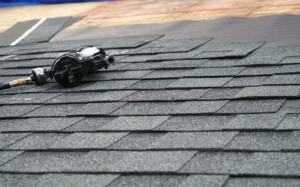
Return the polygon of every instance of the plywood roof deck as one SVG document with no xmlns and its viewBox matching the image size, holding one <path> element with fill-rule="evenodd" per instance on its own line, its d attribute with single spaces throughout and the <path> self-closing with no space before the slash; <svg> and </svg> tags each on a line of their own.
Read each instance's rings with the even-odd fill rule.
<svg viewBox="0 0 300 187">
<path fill-rule="evenodd" d="M 20 21 L 25 21 L 34 19 L 68 16 L 88 15 L 87 17 L 68 28 L 69 29 L 79 28 L 91 26 L 100 27 L 134 24 L 139 24 L 162 23 L 180 20 L 206 20 L 227 17 L 256 17 L 269 15 L 288 14 L 300 14 L 300 2 L 296 0 L 288 0 L 284 1 L 278 0 L 267 0 L 263 1 L 255 0 L 250 1 L 232 0 L 203 0 L 205 1 L 190 0 L 125 0 L 120 1 L 108 2 L 79 3 L 36 6 L 19 7 L 1 8 L 0 15 L 1 22 L 0 25 L 0 32 L 3 32 L 16 23 Z"/>
</svg>

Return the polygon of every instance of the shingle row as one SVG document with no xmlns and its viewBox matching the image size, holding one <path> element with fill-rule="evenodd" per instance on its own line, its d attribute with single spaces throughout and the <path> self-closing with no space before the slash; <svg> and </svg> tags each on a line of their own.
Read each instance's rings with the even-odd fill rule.
<svg viewBox="0 0 300 187">
<path fill-rule="evenodd" d="M 12 172 L 16 171 L 21 172 L 97 172 L 105 173 L 107 172 L 120 173 L 152 173 L 158 172 L 163 173 L 167 172 L 170 173 L 203 174 L 224 174 L 262 176 L 299 176 L 299 160 L 300 154 L 296 152 L 208 152 L 182 151 L 121 151 L 102 151 L 78 152 L 26 152 L 18 156 L 6 163 L 0 166 L 0 171 Z"/>
<path fill-rule="evenodd" d="M 61 149 L 59 150 L 86 149 L 90 150 L 97 149 L 128 150 L 177 150 L 204 149 L 208 150 L 215 149 L 219 150 L 244 151 L 281 151 L 300 150 L 299 139 L 300 134 L 299 131 L 281 131 L 251 132 L 225 131 L 213 131 L 209 132 L 148 132 L 138 133 L 118 132 L 72 133 L 37 133 L 33 134 L 27 133 L 0 133 L 1 143 L 1 148 L 7 150 L 52 150 Z"/>
<path fill-rule="evenodd" d="M 209 113 L 228 114 L 262 113 L 272 113 L 277 112 L 287 99 L 261 99 L 259 100 L 230 100 L 202 101 L 171 102 L 132 102 L 128 103 L 124 102 L 114 102 L 96 103 L 74 104 L 48 105 L 6 105 L 0 107 L 1 117 L 16 117 L 23 116 L 28 117 L 51 116 L 62 116 L 85 115 L 107 115 L 109 114 L 113 116 L 118 115 L 148 115 L 191 114 L 205 114 Z M 290 111 L 286 109 L 286 114 Z M 285 110 L 284 106 L 281 110 Z"/>
<path fill-rule="evenodd" d="M 237 131 L 233 132 L 227 132 L 180 132 L 158 133 L 133 133 L 129 134 L 125 132 L 116 132 L 104 133 L 100 132 L 94 133 L 36 133 L 29 136 L 25 132 L 22 136 L 24 139 L 20 140 L 18 139 L 13 142 L 13 138 L 19 135 L 14 133 L 4 133 L 0 134 L 1 139 L 5 139 L 12 138 L 11 142 L 2 145 L 2 149 L 9 150 L 38 150 L 59 149 L 63 150 L 78 149 L 86 149 L 90 150 L 95 149 L 101 149 L 134 150 L 177 149 L 221 149 L 225 147 L 238 133 Z M 28 136 L 24 138 L 25 135 Z"/>
<path fill-rule="evenodd" d="M 165 132 L 174 131 L 180 132 L 187 131 L 206 131 L 235 130 L 300 130 L 300 114 L 286 114 L 286 112 L 280 111 L 276 113 L 262 114 L 249 114 L 227 115 L 212 115 L 190 116 L 131 116 L 109 117 L 89 117 L 85 118 L 81 117 L 30 118 L 18 119 L 6 119 L 0 120 L 0 132 L 56 132 L 58 131 L 73 132 L 116 131 L 161 131 Z"/>
<path fill-rule="evenodd" d="M 169 186 L 182 187 L 187 186 L 194 187 L 198 186 L 209 187 L 220 187 L 224 186 L 226 187 L 245 186 L 251 184 L 259 187 L 264 186 L 272 186 L 276 187 L 285 186 L 299 186 L 300 180 L 293 178 L 274 178 L 252 177 L 230 177 L 227 175 L 201 175 L 197 174 L 183 175 L 157 175 L 153 174 L 143 175 L 129 175 L 107 174 L 0 174 L 0 182 L 5 186 L 27 187 L 32 186 L 58 186 L 62 185 L 67 187 L 94 186 L 105 187 L 103 186 L 114 187 L 120 187 L 126 185 L 136 187 L 142 185 L 146 187 L 155 186 Z"/>
</svg>

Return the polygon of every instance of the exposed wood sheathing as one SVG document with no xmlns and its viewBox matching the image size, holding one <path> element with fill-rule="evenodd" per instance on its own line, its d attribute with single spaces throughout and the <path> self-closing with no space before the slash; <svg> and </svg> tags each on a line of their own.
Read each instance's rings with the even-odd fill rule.
<svg viewBox="0 0 300 187">
<path fill-rule="evenodd" d="M 4 31 L 19 21 L 23 21 L 35 19 L 39 19 L 45 17 L 51 18 L 52 17 L 87 15 L 86 18 L 74 24 L 70 27 L 68 29 L 80 28 L 90 26 L 102 27 L 119 25 L 138 24 L 162 23 L 179 20 L 206 20 L 227 17 L 256 17 L 269 15 L 288 14 L 300 14 L 300 2 L 296 0 L 288 0 L 284 1 L 278 0 L 254 0 L 250 1 L 238 0 L 204 0 L 200 1 L 192 0 L 122 0 L 124 1 L 107 2 L 65 4 L 54 5 L 36 6 L 1 8 L 0 15 L 1 22 L 0 25 L 0 32 Z"/>
</svg>

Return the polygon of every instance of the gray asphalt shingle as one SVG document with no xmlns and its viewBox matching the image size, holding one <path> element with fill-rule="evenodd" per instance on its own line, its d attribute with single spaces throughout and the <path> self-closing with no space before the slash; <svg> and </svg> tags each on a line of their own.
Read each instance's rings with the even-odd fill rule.
<svg viewBox="0 0 300 187">
<path fill-rule="evenodd" d="M 114 119 L 116 118 L 110 117 L 88 117 L 90 118 L 85 118 L 82 120 L 63 130 L 66 131 L 74 132 L 89 131 L 96 131 L 102 126 L 108 123 Z"/>
<path fill-rule="evenodd" d="M 212 39 L 211 37 L 207 38 L 182 38 L 176 39 L 158 40 L 154 41 L 143 46 L 142 46 L 140 50 L 134 52 L 134 54 L 151 54 L 162 53 L 181 52 L 186 52 L 192 50 L 197 47 L 204 44 Z"/>
<path fill-rule="evenodd" d="M 149 148 L 160 149 L 220 149 L 222 148 L 229 142 L 239 133 L 237 132 L 184 132 L 176 133 L 170 132 L 152 144 Z"/>
<path fill-rule="evenodd" d="M 121 100 L 124 101 L 157 101 L 161 100 L 164 101 L 168 100 L 172 101 L 177 100 L 194 100 L 198 98 L 208 91 L 207 89 L 195 89 L 191 90 L 170 90 L 150 91 L 139 91 Z"/>
<path fill-rule="evenodd" d="M 1 120 L 0 123 L 0 131 L 10 132 L 17 131 L 29 131 L 27 132 L 34 131 L 58 131 L 62 130 L 83 119 L 82 117 L 77 117 L 73 118 L 31 118 L 27 119 L 11 120 Z"/>
<path fill-rule="evenodd" d="M 88 104 L 76 104 L 68 105 L 64 104 L 62 105 L 45 105 L 38 109 L 25 115 L 27 117 L 32 117 L 49 116 L 66 116 L 72 114 L 73 114 L 78 110 L 82 109 L 83 105 L 84 106 Z"/>
<path fill-rule="evenodd" d="M 226 84 L 225 83 L 224 87 L 240 87 L 255 86 L 259 86 L 264 84 L 270 77 L 271 76 L 261 76 L 257 77 L 236 77 L 234 78 Z"/>
<path fill-rule="evenodd" d="M 243 88 L 215 88 L 210 90 L 198 99 L 202 100 L 206 100 L 225 99 L 230 99 L 234 98 L 234 96 L 240 92 Z"/>
<path fill-rule="evenodd" d="M 88 149 L 105 148 L 127 135 L 127 133 L 75 133 L 68 136 L 63 139 L 61 139 L 53 144 L 51 146 L 52 149 Z"/>
<path fill-rule="evenodd" d="M 254 50 L 262 46 L 265 42 L 238 42 L 230 42 L 228 43 L 219 43 L 215 44 L 213 43 L 201 46 L 200 48 L 196 49 L 196 50 L 200 52 L 199 54 L 193 57 L 194 58 L 208 58 L 227 57 L 237 57 L 244 56 L 248 54 Z"/>
<path fill-rule="evenodd" d="M 129 55 L 131 56 L 126 56 L 126 57 L 119 60 L 117 61 L 120 63 L 127 63 L 140 62 L 144 62 L 148 59 L 157 56 L 155 55 Z"/>
<path fill-rule="evenodd" d="M 294 65 L 285 65 L 281 67 L 283 68 L 281 68 L 279 73 L 299 73 L 300 71 L 300 65 L 298 64 Z"/>
<path fill-rule="evenodd" d="M 119 162 L 123 157 L 129 153 L 128 151 L 92 151 L 88 153 L 75 165 L 74 166 L 73 170 L 80 171 L 94 171 L 98 172 L 100 171 L 105 172 L 111 166 Z"/>
<path fill-rule="evenodd" d="M 108 187 L 121 187 L 126 186 L 137 187 L 141 186 L 146 187 L 157 186 L 155 187 L 172 186 L 177 186 L 188 177 L 185 175 L 123 175 L 125 176 L 121 176 L 108 185 Z"/>
<path fill-rule="evenodd" d="M 7 105 L 5 106 L 1 106 L 0 109 L 0 118 L 7 117 L 16 117 L 23 116 L 23 115 L 35 110 L 36 109 L 37 109 L 42 106 L 40 105 L 10 105 L 12 106 Z"/>
<path fill-rule="evenodd" d="M 280 70 L 282 66 L 267 66 L 263 67 L 248 67 L 238 74 L 240 76 L 248 76 L 253 75 L 251 76 L 258 75 L 273 75 L 280 72 Z"/>
<path fill-rule="evenodd" d="M 178 70 L 156 70 L 152 72 L 144 77 L 142 78 L 146 79 L 150 79 L 165 78 L 177 78 L 190 76 L 193 70 L 194 69 L 185 69 L 181 70 L 182 69 Z"/>
<path fill-rule="evenodd" d="M 136 102 L 132 103 L 129 103 L 112 113 L 111 115 L 155 115 L 153 114 L 160 115 L 164 114 L 167 115 L 173 113 L 177 110 L 177 108 L 183 103 L 181 102 Z"/>
<path fill-rule="evenodd" d="M 165 53 L 154 55 L 147 55 L 145 59 L 145 61 L 151 62 L 156 61 L 163 61 L 176 60 L 180 60 L 193 59 L 191 58 L 200 52 L 198 51 L 193 50 L 185 53 L 184 52 L 174 53 Z"/>
<path fill-rule="evenodd" d="M 169 85 L 168 88 L 190 88 L 207 87 L 220 87 L 232 79 L 231 77 L 227 77 L 225 78 L 182 78 Z"/>
<path fill-rule="evenodd" d="M 285 57 L 283 56 L 257 56 L 254 54 L 249 56 L 248 56 L 240 61 L 240 64 L 243 65 L 264 65 L 277 64 L 281 62 Z"/>
<path fill-rule="evenodd" d="M 125 102 L 115 102 L 113 103 L 99 103 L 79 104 L 73 104 L 53 105 L 45 105 L 42 107 L 26 115 L 27 117 L 46 116 L 60 116 L 81 115 L 101 115 L 108 114 L 112 112 L 126 104 Z"/>
<path fill-rule="evenodd" d="M 279 111 L 285 113 L 300 113 L 300 100 L 298 99 L 290 99 L 292 100 L 287 100 L 280 109 Z"/>
<path fill-rule="evenodd" d="M 152 71 L 143 70 L 145 71 L 127 71 L 105 72 L 95 73 L 87 76 L 82 80 L 86 81 L 109 80 L 115 80 L 122 79 L 120 80 L 133 79 L 139 79 L 145 76 L 151 72 Z"/>
<path fill-rule="evenodd" d="M 101 174 L 49 174 L 44 174 L 36 180 L 34 181 L 32 185 L 35 186 L 41 186 L 39 187 L 46 186 L 67 187 L 80 187 L 84 186 L 99 187 L 105 187 L 117 178 L 119 177 L 119 175 Z"/>
<path fill-rule="evenodd" d="M 227 114 L 236 113 L 242 113 L 240 114 L 247 113 L 265 113 L 275 112 L 283 105 L 286 100 L 284 99 L 267 99 L 265 100 L 243 100 L 229 101 L 225 106 L 220 109 L 217 113 L 229 113 Z"/>
<path fill-rule="evenodd" d="M 164 61 L 159 63 L 155 63 L 154 67 L 148 69 L 178 69 L 193 68 L 198 67 L 208 61 L 206 60 L 181 60 L 177 61 Z M 154 63 L 148 63 L 147 61 L 147 64 L 154 64 Z"/>
<path fill-rule="evenodd" d="M 229 178 L 229 176 L 225 175 L 190 175 L 187 179 L 180 184 L 179 187 L 186 187 L 184 186 L 195 187 L 199 186 L 208 187 L 216 187 L 214 186 L 220 187 L 224 185 Z"/>
<path fill-rule="evenodd" d="M 299 179 L 287 178 L 253 178 L 255 177 L 249 178 L 251 177 L 247 178 L 237 177 L 239 178 L 230 178 L 226 183 L 224 187 L 234 187 L 238 186 L 257 187 L 271 186 L 275 187 L 292 186 L 298 186 L 300 185 L 300 181 Z"/>
<path fill-rule="evenodd" d="M 8 98 L 2 99 L 1 97 L 0 102 L 2 104 L 21 104 L 25 103 L 32 104 L 41 104 L 48 100 L 49 100 L 58 96 L 62 94 L 58 93 L 46 93 L 40 94 L 42 93 L 38 93 L 34 94 L 20 94 L 14 95 Z"/>
<path fill-rule="evenodd" d="M 239 59 L 211 59 L 207 61 L 207 62 L 200 66 L 201 67 L 228 67 L 237 66 L 241 65 L 241 60 Z"/>
<path fill-rule="evenodd" d="M 292 84 L 296 84 L 296 85 L 300 84 L 300 75 L 298 74 L 292 74 L 288 75 L 274 75 L 269 79 L 262 84 L 267 85 L 281 85 Z"/>
<path fill-rule="evenodd" d="M 166 88 L 171 84 L 176 81 L 178 80 L 176 79 L 160 79 L 156 80 L 141 80 L 135 83 L 130 86 L 126 88 L 130 89 L 162 89 Z"/>
<path fill-rule="evenodd" d="M 0 64 L 0 68 L 31 68 L 42 67 L 46 66 L 49 67 L 53 63 L 53 59 L 37 59 L 33 60 L 29 60 L 18 62 L 8 62 Z M 31 74 L 31 71 L 28 71 L 28 74 Z"/>
<path fill-rule="evenodd" d="M 6 76 L 17 75 L 30 76 L 32 70 L 30 69 L 21 68 L 23 69 L 17 68 L 19 69 L 0 69 L 0 75 L 2 76 Z"/>
<path fill-rule="evenodd" d="M 6 61 L 16 61 L 38 59 L 53 59 L 53 61 L 58 57 L 68 52 L 55 52 L 53 53 L 43 53 L 36 55 L 38 54 L 28 54 L 12 56 L 11 57 L 6 59 Z"/>
<path fill-rule="evenodd" d="M 284 148 L 286 140 L 290 137 L 291 133 L 289 132 L 241 132 L 236 136 L 234 137 L 232 141 L 230 141 L 230 143 L 226 145 L 225 149 L 230 150 L 241 150 L 262 151 L 279 151 Z"/>
<path fill-rule="evenodd" d="M 21 140 L 6 148 L 6 150 L 43 150 L 48 149 L 51 145 L 57 141 L 59 141 L 64 138 L 68 136 L 69 136 L 69 134 L 65 134 L 49 133 L 41 133 L 39 134 L 35 133 Z"/>
<path fill-rule="evenodd" d="M 46 102 L 47 103 L 82 103 L 100 101 L 117 101 L 134 93 L 134 91 L 110 91 L 106 92 L 94 92 L 74 93 L 67 93 L 59 96 Z"/>
<path fill-rule="evenodd" d="M 161 124 L 169 118 L 169 116 L 125 116 L 123 117 L 119 117 L 115 119 L 110 122 L 103 125 L 96 130 L 100 130 L 121 131 L 125 131 L 132 130 L 130 131 L 139 130 L 151 130 L 155 128 Z"/>
<path fill-rule="evenodd" d="M 125 156 L 118 162 L 108 168 L 108 171 L 121 172 L 146 172 L 144 171 L 151 172 L 174 172 L 178 170 L 197 153 L 194 151 L 148 151 L 146 152 L 130 152 Z"/>
<path fill-rule="evenodd" d="M 227 68 L 197 68 L 190 72 L 190 75 L 187 76 L 211 77 L 220 76 L 234 76 L 236 75 L 244 69 L 244 67 L 231 67 Z"/>
<path fill-rule="evenodd" d="M 87 87 L 82 88 L 81 90 L 89 91 L 106 90 L 124 89 L 124 88 L 128 87 L 133 84 L 137 82 L 137 80 L 118 80 L 116 81 L 100 81 Z"/>
<path fill-rule="evenodd" d="M 252 152 L 199 152 L 193 157 L 194 158 L 190 161 L 179 170 L 179 173 L 190 173 L 221 174 L 231 174 L 236 173 L 239 171 L 240 167 L 247 163 L 253 154 Z"/>
<path fill-rule="evenodd" d="M 164 133 L 131 133 L 121 139 L 117 142 L 108 147 L 108 149 L 112 149 L 129 150 L 144 150 L 148 148 L 151 144 L 158 140 L 166 134 Z"/>
<path fill-rule="evenodd" d="M 300 93 L 300 86 L 262 86 L 258 87 L 247 87 L 242 90 L 236 95 L 233 97 L 238 98 L 246 98 L 265 97 L 267 98 L 272 97 L 294 97 L 299 95 Z"/>
<path fill-rule="evenodd" d="M 254 130 L 261 129 L 275 129 L 284 117 L 284 114 L 276 113 L 272 114 L 240 114 L 238 115 L 230 121 L 230 122 L 223 126 L 223 129 L 239 130 L 246 129 L 256 129 Z"/>
<path fill-rule="evenodd" d="M 195 131 L 216 130 L 222 130 L 227 123 L 231 121 L 234 117 L 233 115 L 221 116 L 213 115 L 215 116 L 176 116 L 172 117 L 165 122 L 161 125 L 154 129 L 154 130 L 163 131 Z"/>
<path fill-rule="evenodd" d="M 283 130 L 296 129 L 300 129 L 300 114 L 287 114 L 281 122 L 276 129 L 279 130 Z"/>
<path fill-rule="evenodd" d="M 19 155 L 23 153 L 23 151 L 2 151 L 0 152 L 1 156 L 0 161 L 0 165 L 4 164 L 9 161 L 13 159 Z M 3 184 L 2 182 L 1 184 Z"/>
<path fill-rule="evenodd" d="M 0 133 L 0 148 L 3 149 L 8 146 L 13 144 L 18 141 L 30 135 L 30 133 Z"/>
<path fill-rule="evenodd" d="M 1 186 L 6 187 L 12 186 L 17 187 L 32 186 L 37 179 L 41 176 L 43 175 L 39 174 L 33 175 L 31 174 L 0 174 L 0 180 Z"/>
<path fill-rule="evenodd" d="M 173 112 L 171 113 L 180 114 L 197 114 L 208 113 L 212 113 L 216 112 L 225 105 L 228 101 L 229 100 L 223 100 L 219 101 L 189 101 L 185 102 L 181 105 Z"/>
<path fill-rule="evenodd" d="M 279 63 L 281 64 L 289 64 L 300 63 L 300 57 L 298 56 L 288 56 Z"/>
<path fill-rule="evenodd" d="M 290 152 L 286 153 L 282 152 L 255 152 L 252 156 L 240 169 L 239 173 L 245 174 L 266 175 L 295 176 L 299 176 L 300 172 L 299 168 L 300 164 L 300 158 L 299 160 L 300 154 L 297 152 L 294 153 Z"/>
<path fill-rule="evenodd" d="M 285 150 L 289 150 L 287 151 L 294 150 L 299 150 L 300 148 L 299 143 L 300 145 L 300 135 L 299 131 L 293 131 L 286 141 L 281 144 L 285 144 L 284 145 L 282 149 Z"/>
<path fill-rule="evenodd" d="M 83 157 L 88 152 L 80 152 L 76 151 L 78 152 L 26 152 L 14 159 L 1 166 L 0 167 L 0 171 L 8 171 L 31 172 L 48 172 L 53 171 L 51 172 L 69 171 L 73 170 L 74 172 L 74 168 L 78 167 L 79 162 L 82 161 Z"/>
</svg>

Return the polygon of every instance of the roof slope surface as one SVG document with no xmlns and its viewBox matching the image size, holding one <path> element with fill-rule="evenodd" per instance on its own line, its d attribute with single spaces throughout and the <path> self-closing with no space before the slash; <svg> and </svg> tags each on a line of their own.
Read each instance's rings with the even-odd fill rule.
<svg viewBox="0 0 300 187">
<path fill-rule="evenodd" d="M 115 54 L 118 64 L 114 67 L 87 76 L 79 87 L 65 89 L 54 83 L 41 86 L 28 85 L 1 91 L 0 104 L 0 184 L 10 186 L 166 186 L 245 186 L 250 184 L 254 186 L 300 186 L 300 153 L 300 125 L 299 121 L 300 67 L 300 46 L 282 46 L 261 48 L 266 41 L 245 42 L 211 43 L 214 38 L 174 39 L 165 40 L 159 35 L 93 40 L 93 45 L 102 47 L 109 53 Z M 53 42 L 1 48 L 0 81 L 2 83 L 30 74 L 32 67 L 49 67 L 57 55 L 90 43 L 90 41 L 79 41 Z"/>
</svg>

